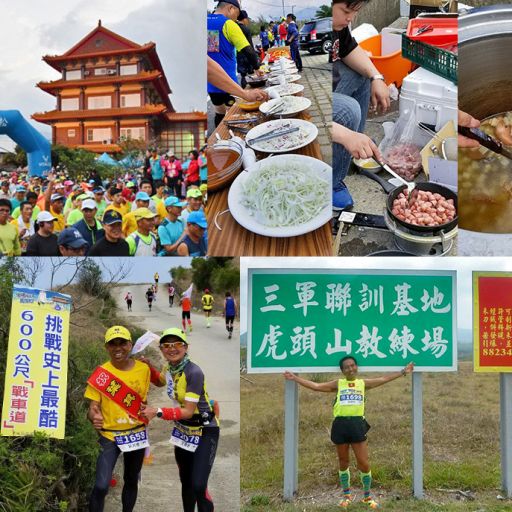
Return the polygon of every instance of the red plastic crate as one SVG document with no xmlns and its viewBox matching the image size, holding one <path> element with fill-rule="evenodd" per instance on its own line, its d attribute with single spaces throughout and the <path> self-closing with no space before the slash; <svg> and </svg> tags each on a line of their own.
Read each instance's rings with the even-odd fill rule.
<svg viewBox="0 0 512 512">
<path fill-rule="evenodd" d="M 455 18 L 445 18 L 447 19 L 422 17 L 410 20 L 408 26 L 406 34 L 409 39 L 423 42 L 424 43 L 445 48 L 449 45 L 456 45 L 458 41 L 458 20 Z M 418 34 L 418 30 L 427 26 L 432 26 L 432 30 Z"/>
</svg>

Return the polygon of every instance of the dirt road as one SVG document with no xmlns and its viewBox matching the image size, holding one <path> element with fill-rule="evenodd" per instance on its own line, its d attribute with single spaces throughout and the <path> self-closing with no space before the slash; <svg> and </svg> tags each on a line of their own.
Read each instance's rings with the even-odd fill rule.
<svg viewBox="0 0 512 512">
<path fill-rule="evenodd" d="M 236 512 L 240 511 L 239 458 L 240 412 L 239 375 L 239 333 L 237 324 L 232 340 L 228 340 L 223 318 L 214 317 L 210 328 L 206 328 L 206 323 L 203 314 L 192 312 L 193 332 L 188 335 L 190 358 L 199 365 L 205 373 L 208 392 L 211 398 L 216 399 L 220 405 L 221 431 L 218 451 L 209 482 L 209 491 L 214 501 L 215 509 L 222 512 Z M 150 424 L 149 431 L 153 463 L 144 466 L 135 512 L 169 510 L 181 510 L 181 489 L 172 446 L 169 442 L 170 432 L 170 423 L 155 418 Z M 119 305 L 119 316 L 123 315 L 130 322 L 159 334 L 167 327 L 181 327 L 181 309 L 175 304 L 173 308 L 169 308 L 166 288 L 161 285 L 151 312 L 147 308 L 145 297 L 146 285 L 119 286 L 113 293 Z M 109 491 L 104 512 L 121 512 L 122 464 L 121 457 L 114 471 L 118 484 Z M 170 406 L 170 401 L 166 394 L 165 387 L 159 388 L 151 386 L 148 403 L 161 406 Z M 123 298 L 128 290 L 132 291 L 133 299 L 132 312 L 127 312 Z M 152 362 L 159 367 L 163 359 Z M 158 350 L 158 345 L 154 342 L 153 347 Z"/>
</svg>

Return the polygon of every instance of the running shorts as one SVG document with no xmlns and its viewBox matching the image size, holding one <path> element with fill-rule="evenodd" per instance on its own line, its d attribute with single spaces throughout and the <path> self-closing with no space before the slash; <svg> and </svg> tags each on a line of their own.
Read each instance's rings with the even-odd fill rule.
<svg viewBox="0 0 512 512">
<path fill-rule="evenodd" d="M 182 311 L 182 319 L 190 319 L 190 311 Z"/>
<path fill-rule="evenodd" d="M 226 324 L 231 323 L 233 323 L 235 318 L 235 316 L 226 316 L 225 318 Z"/>
<path fill-rule="evenodd" d="M 370 426 L 366 421 L 364 417 L 336 417 L 333 422 L 331 432 L 331 441 L 335 444 L 347 444 L 363 442 L 367 440 L 367 433 L 370 427 Z"/>
</svg>

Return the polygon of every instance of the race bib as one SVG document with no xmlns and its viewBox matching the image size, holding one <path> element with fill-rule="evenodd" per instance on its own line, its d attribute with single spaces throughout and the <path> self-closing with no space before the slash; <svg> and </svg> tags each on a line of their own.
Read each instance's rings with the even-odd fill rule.
<svg viewBox="0 0 512 512">
<path fill-rule="evenodd" d="M 357 391 L 352 389 L 345 389 L 340 391 L 339 401 L 340 405 L 363 405 L 363 395 Z"/>
<path fill-rule="evenodd" d="M 123 434 L 114 436 L 115 441 L 119 449 L 123 452 L 128 452 L 145 448 L 149 446 L 149 442 L 146 429 L 139 432 Z"/>
<path fill-rule="evenodd" d="M 171 444 L 191 452 L 195 452 L 199 444 L 202 435 L 202 431 L 201 427 L 190 428 L 180 424 L 176 424 L 172 431 L 170 440 Z"/>
</svg>

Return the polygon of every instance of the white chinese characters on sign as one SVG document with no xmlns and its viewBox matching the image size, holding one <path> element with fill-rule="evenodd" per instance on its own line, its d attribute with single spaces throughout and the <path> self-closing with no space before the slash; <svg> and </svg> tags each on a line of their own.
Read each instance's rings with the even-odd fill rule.
<svg viewBox="0 0 512 512">
<path fill-rule="evenodd" d="M 382 336 L 378 336 L 378 328 L 373 326 L 371 333 L 366 325 L 363 325 L 360 333 L 361 337 L 354 342 L 360 346 L 356 352 L 357 353 L 362 353 L 364 358 L 366 358 L 370 355 L 374 355 L 380 358 L 384 358 L 387 356 L 379 351 L 378 348 L 379 341 L 382 339 Z"/>
<path fill-rule="evenodd" d="M 332 314 L 335 311 L 342 312 L 345 317 L 347 314 L 347 309 L 351 307 L 352 303 L 351 298 L 351 290 L 349 282 L 344 285 L 332 283 L 327 285 L 328 291 L 326 293 L 326 304 L 325 309 L 329 309 Z"/>
<path fill-rule="evenodd" d="M 361 291 L 359 290 L 361 297 L 361 302 L 359 305 L 360 310 L 364 312 L 365 311 L 372 307 L 378 308 L 379 313 L 382 315 L 384 311 L 384 287 L 381 285 L 371 290 L 366 283 L 362 283 Z"/>
<path fill-rule="evenodd" d="M 317 359 L 317 355 L 315 351 L 316 345 L 316 336 L 314 331 L 315 327 L 313 325 L 308 327 L 295 327 L 293 331 L 295 335 L 291 337 L 292 345 L 292 349 L 290 352 L 291 355 L 294 355 L 300 352 L 300 356 L 303 356 L 308 351 L 314 359 Z"/>
<path fill-rule="evenodd" d="M 325 350 L 326 354 L 331 355 L 335 353 L 341 353 L 350 354 L 352 349 L 352 343 L 350 340 L 346 340 L 345 345 L 342 345 L 342 330 L 334 328 L 335 340 L 333 347 L 329 341 Z"/>
<path fill-rule="evenodd" d="M 411 303 L 412 299 L 408 297 L 408 292 L 411 287 L 408 283 L 397 284 L 394 288 L 397 293 L 397 300 L 392 303 L 395 307 L 391 314 L 392 315 L 396 314 L 399 316 L 407 316 L 411 313 L 414 313 L 418 311 Z"/>
<path fill-rule="evenodd" d="M 266 296 L 265 298 L 267 305 L 260 308 L 260 312 L 279 311 L 285 311 L 285 307 L 280 304 L 271 304 L 279 297 L 273 292 L 279 291 L 279 286 L 276 284 L 264 287 L 264 289 Z"/>
<path fill-rule="evenodd" d="M 308 281 L 310 282 L 300 282 L 296 283 L 296 289 L 298 297 L 299 302 L 292 307 L 297 308 L 302 308 L 304 317 L 306 317 L 308 311 L 308 307 L 313 306 L 318 306 L 318 302 L 312 300 L 316 292 L 312 289 L 318 285 L 314 282 Z"/>
<path fill-rule="evenodd" d="M 269 332 L 264 335 L 260 348 L 256 355 L 258 356 L 265 352 L 265 348 L 266 350 L 265 357 L 270 357 L 276 360 L 281 360 L 286 359 L 287 355 L 286 351 L 278 355 L 277 352 L 277 345 L 279 341 L 278 337 L 281 337 L 283 333 L 279 330 L 280 326 L 270 325 Z"/>
</svg>

